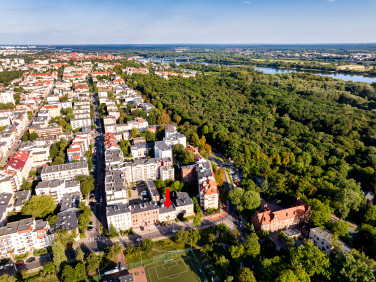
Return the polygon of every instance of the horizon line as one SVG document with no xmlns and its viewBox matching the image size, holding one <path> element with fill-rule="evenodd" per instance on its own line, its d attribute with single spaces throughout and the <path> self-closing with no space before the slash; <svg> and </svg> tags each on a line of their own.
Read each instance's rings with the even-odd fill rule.
<svg viewBox="0 0 376 282">
<path fill-rule="evenodd" d="M 294 45 L 359 45 L 372 44 L 376 44 L 376 42 L 359 42 L 355 43 L 345 42 L 339 43 L 81 43 L 77 44 L 73 43 L 48 43 L 42 44 L 22 43 L 24 44 L 18 43 L 0 43 L 0 46 L 12 46 L 16 45 L 21 46 L 54 46 L 59 45 L 76 46 L 101 45 L 99 46 L 114 45 L 225 45 L 223 46 L 230 45 L 287 45 L 285 46 Z"/>
</svg>

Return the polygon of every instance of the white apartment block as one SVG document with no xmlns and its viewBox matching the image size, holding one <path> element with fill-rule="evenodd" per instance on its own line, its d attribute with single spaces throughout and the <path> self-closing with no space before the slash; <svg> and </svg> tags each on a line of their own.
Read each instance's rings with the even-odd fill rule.
<svg viewBox="0 0 376 282">
<path fill-rule="evenodd" d="M 19 190 L 22 184 L 22 177 L 20 172 L 18 171 L 12 171 L 6 170 L 4 171 L 0 171 L 0 193 L 13 193 L 13 194 Z"/>
<path fill-rule="evenodd" d="M 74 179 L 77 175 L 89 175 L 88 166 L 87 161 L 79 161 L 81 162 L 70 163 L 45 167 L 42 168 L 41 173 L 41 177 L 42 181 L 47 181 L 56 179 L 61 180 L 70 180 Z"/>
<path fill-rule="evenodd" d="M 116 229 L 117 230 L 127 230 L 131 228 L 132 226 L 131 213 L 128 207 L 128 205 L 123 204 L 119 205 L 107 206 L 106 210 L 107 222 L 109 228 L 112 224 Z"/>
<path fill-rule="evenodd" d="M 4 104 L 8 103 L 12 103 L 15 104 L 15 101 L 13 95 L 15 93 L 11 92 L 1 92 L 0 95 L 0 103 L 4 103 Z"/>
<path fill-rule="evenodd" d="M 0 227 L 0 258 L 8 257 L 10 253 L 11 254 L 18 255 L 23 254 L 27 252 L 31 252 L 35 249 L 43 249 L 51 245 L 51 242 L 47 232 L 50 228 L 48 222 L 41 220 L 35 220 L 35 218 L 31 218 L 27 219 L 24 219 L 20 221 L 9 223 L 4 227 Z"/>
<path fill-rule="evenodd" d="M 114 205 L 127 204 L 129 200 L 128 197 L 128 192 L 127 185 L 126 181 L 124 177 L 124 172 L 123 172 L 119 170 L 114 170 L 112 171 L 106 171 L 105 178 L 105 185 L 106 201 L 107 205 Z"/>
<path fill-rule="evenodd" d="M 71 125 L 73 130 L 79 128 L 81 128 L 85 126 L 91 126 L 91 119 L 89 118 L 77 118 L 79 119 L 74 119 L 70 120 Z"/>
<path fill-rule="evenodd" d="M 170 124 L 169 124 L 165 126 L 165 136 L 163 139 L 167 146 L 170 146 L 172 149 L 174 145 L 178 144 L 182 144 L 184 147 L 185 149 L 186 145 L 186 136 L 178 132 L 177 133 L 176 125 Z"/>
<path fill-rule="evenodd" d="M 167 145 L 164 141 L 157 141 L 156 140 L 154 150 L 156 159 L 157 158 L 168 158 L 172 159 L 172 151 L 171 147 Z"/>
<path fill-rule="evenodd" d="M 150 180 L 156 180 L 157 178 L 161 178 L 161 169 L 166 167 L 170 169 L 169 174 L 173 176 L 173 168 L 171 159 L 167 158 L 161 159 L 163 158 L 145 158 L 143 159 L 133 159 L 129 162 L 121 163 L 114 166 L 113 165 L 113 169 L 118 169 L 124 171 L 124 176 L 128 184 L 129 183 Z M 170 177 L 173 179 L 175 177 Z"/>
<path fill-rule="evenodd" d="M 194 205 L 192 200 L 186 192 L 175 192 L 177 193 L 173 193 L 173 198 L 172 200 L 174 203 L 177 215 L 180 215 L 178 214 L 183 213 L 185 217 L 194 215 Z"/>
<path fill-rule="evenodd" d="M 334 236 L 332 233 L 325 229 L 319 228 L 321 227 L 318 227 L 310 229 L 310 232 L 309 237 L 319 249 L 323 251 L 329 256 L 331 252 L 335 245 L 336 245 L 340 248 L 341 252 L 346 253 L 351 251 L 351 248 L 345 244 L 345 243 L 338 239 L 334 242 Z"/>
<path fill-rule="evenodd" d="M 67 194 L 76 193 L 81 193 L 80 190 L 80 182 L 74 180 L 70 181 L 58 180 L 52 180 L 50 181 L 45 181 L 39 182 L 35 189 L 36 196 L 37 195 L 49 195 L 54 199 L 56 203 L 60 205 L 62 200 Z"/>
<path fill-rule="evenodd" d="M 159 174 L 159 178 L 164 181 L 168 180 L 169 179 L 173 179 L 175 178 L 174 171 L 174 167 L 172 166 L 163 166 L 165 167 L 160 167 Z"/>
</svg>

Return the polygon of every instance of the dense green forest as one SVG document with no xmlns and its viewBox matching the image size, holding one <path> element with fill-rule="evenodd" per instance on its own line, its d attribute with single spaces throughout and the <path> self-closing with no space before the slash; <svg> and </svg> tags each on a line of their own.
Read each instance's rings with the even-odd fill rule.
<svg viewBox="0 0 376 282">
<path fill-rule="evenodd" d="M 140 91 L 157 107 L 166 109 L 168 115 L 181 117 L 180 128 L 193 142 L 202 136 L 216 149 L 234 161 L 244 174 L 243 187 L 247 189 L 254 189 L 253 181 L 255 177 L 264 179 L 263 184 L 257 188 L 267 199 L 280 199 L 289 204 L 298 196 L 310 203 L 315 200 L 314 210 L 329 206 L 334 213 L 343 218 L 352 216 L 362 223 L 365 199 L 363 191 L 369 190 L 374 191 L 376 183 L 375 167 L 376 163 L 376 132 L 375 111 L 376 85 L 349 82 L 308 74 L 265 74 L 248 69 L 228 68 L 224 67 L 190 79 L 180 78 L 162 79 L 155 75 L 134 75 L 126 78 L 128 84 Z M 367 254 L 376 255 L 376 251 L 367 250 Z M 376 229 L 371 223 L 372 233 L 376 235 Z"/>
<path fill-rule="evenodd" d="M 4 72 L 0 72 L 0 83 L 1 83 L 7 86 L 12 81 L 22 76 L 23 72 L 24 71 L 2 71 Z"/>
</svg>

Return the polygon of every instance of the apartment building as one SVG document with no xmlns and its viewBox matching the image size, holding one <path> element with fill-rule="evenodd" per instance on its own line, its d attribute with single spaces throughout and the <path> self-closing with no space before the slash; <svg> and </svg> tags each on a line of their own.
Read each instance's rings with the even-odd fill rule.
<svg viewBox="0 0 376 282">
<path fill-rule="evenodd" d="M 78 161 L 84 157 L 86 151 L 88 151 L 90 147 L 90 140 L 89 138 L 78 135 L 73 139 L 71 144 L 67 150 L 67 157 L 69 162 Z"/>
<path fill-rule="evenodd" d="M 63 181 L 65 180 L 54 179 L 56 180 L 45 181 L 39 182 L 37 186 L 35 187 L 35 191 L 36 195 L 49 195 L 55 200 L 56 204 L 61 204 L 61 202 L 66 195 L 73 193 L 80 193 L 80 181 L 70 180 Z"/>
<path fill-rule="evenodd" d="M 152 224 L 158 223 L 159 219 L 159 207 L 157 203 L 158 202 L 140 202 L 142 203 L 138 203 L 130 204 L 129 207 L 131 214 L 132 226 L 133 228 L 137 228 L 142 226 L 146 226 Z"/>
<path fill-rule="evenodd" d="M 252 222 L 255 228 L 260 231 L 266 231 L 273 232 L 285 229 L 296 226 L 301 222 L 308 222 L 311 214 L 311 208 L 303 202 L 298 198 L 295 204 L 289 208 L 276 211 L 272 211 L 266 203 L 262 209 L 252 216 Z"/>
<path fill-rule="evenodd" d="M 212 209 L 216 209 L 218 208 L 219 196 L 218 190 L 216 182 L 214 178 L 208 177 L 210 178 L 205 179 L 201 179 L 201 182 L 199 183 L 200 191 L 200 205 L 206 210 L 210 208 Z"/>
<path fill-rule="evenodd" d="M 47 110 L 49 114 L 50 118 L 54 118 L 55 117 L 60 116 L 60 109 L 58 105 L 45 105 L 40 108 L 40 110 Z"/>
<path fill-rule="evenodd" d="M 143 143 L 139 142 L 137 143 L 133 143 L 135 144 L 131 145 L 131 153 L 133 158 L 143 158 L 147 156 L 149 152 L 149 150 L 146 144 L 147 143 Z"/>
<path fill-rule="evenodd" d="M 155 201 L 158 202 L 160 201 L 160 195 L 155 185 L 154 181 L 150 180 L 149 180 L 145 182 L 148 193 L 151 201 Z"/>
<path fill-rule="evenodd" d="M 77 119 L 89 119 L 90 117 L 90 112 L 88 111 L 84 113 L 73 113 L 76 120 Z"/>
<path fill-rule="evenodd" d="M 198 187 L 200 198 L 200 205 L 206 210 L 210 208 L 217 209 L 219 204 L 219 194 L 217 184 L 215 180 L 214 175 L 210 162 L 205 159 L 201 157 L 195 164 L 181 167 L 181 171 L 182 181 L 186 183 L 196 184 Z"/>
<path fill-rule="evenodd" d="M 128 197 L 128 193 L 127 184 L 124 176 L 124 172 L 119 170 L 113 170 L 111 171 L 106 171 L 105 176 L 105 187 L 106 199 L 107 205 L 114 205 L 127 204 L 129 200 Z"/>
<path fill-rule="evenodd" d="M 185 148 L 187 146 L 186 141 L 186 136 L 178 132 L 177 133 L 176 125 L 170 124 L 165 126 L 165 135 L 163 139 L 163 142 L 165 142 L 165 144 L 173 149 L 174 145 L 178 144 L 182 144 L 184 147 Z"/>
<path fill-rule="evenodd" d="M 49 154 L 50 146 L 48 145 L 39 145 L 39 146 L 34 142 L 29 141 L 27 142 L 22 142 L 19 148 L 26 152 L 31 156 L 33 164 L 33 166 L 36 166 L 44 164 L 45 162 L 49 160 Z"/>
<path fill-rule="evenodd" d="M 112 144 L 106 147 L 105 156 L 105 162 L 106 166 L 112 166 L 120 164 L 124 161 L 124 158 L 122 150 L 116 146 L 115 146 Z"/>
<path fill-rule="evenodd" d="M 194 205 L 192 200 L 186 192 L 173 192 L 172 195 L 172 200 L 175 206 L 176 211 L 177 215 L 182 214 L 180 213 L 184 214 L 184 217 L 186 217 L 194 215 Z"/>
<path fill-rule="evenodd" d="M 61 200 L 60 208 L 60 212 L 66 211 L 69 210 L 74 210 L 79 208 L 79 206 L 81 199 L 81 192 L 72 192 L 74 193 L 65 194 L 63 198 Z"/>
<path fill-rule="evenodd" d="M 174 168 L 173 166 L 161 166 L 159 170 L 159 178 L 164 181 L 171 179 L 175 179 Z"/>
<path fill-rule="evenodd" d="M 125 172 L 125 178 L 129 184 L 130 183 L 139 181 L 154 180 L 161 177 L 161 169 L 165 168 L 169 170 L 168 174 L 172 176 L 173 180 L 174 170 L 172 164 L 171 158 L 147 158 L 145 159 L 133 159 L 129 162 L 121 163 L 115 167 Z"/>
<path fill-rule="evenodd" d="M 70 122 L 73 130 L 79 128 L 81 128 L 85 126 L 91 126 L 91 119 L 89 118 L 79 118 L 75 119 L 71 119 Z"/>
<path fill-rule="evenodd" d="M 147 129 L 148 125 L 148 121 L 143 119 L 142 117 L 137 117 L 133 120 L 128 122 L 127 125 L 128 128 L 126 129 L 130 130 L 134 128 L 138 129 L 139 130 Z"/>
<path fill-rule="evenodd" d="M 20 212 L 27 201 L 30 200 L 31 196 L 31 191 L 29 190 L 22 190 L 24 191 L 19 191 L 15 193 L 15 196 L 14 209 L 16 212 Z"/>
<path fill-rule="evenodd" d="M 107 117 L 103 117 L 103 122 L 104 126 L 108 125 L 112 125 L 116 124 L 116 118 L 112 116 L 105 116 Z"/>
<path fill-rule="evenodd" d="M 20 171 L 4 170 L 5 171 L 0 171 L 0 193 L 11 193 L 13 194 L 17 192 L 20 188 L 22 184 L 22 177 Z"/>
<path fill-rule="evenodd" d="M 169 146 L 163 141 L 156 141 L 155 144 L 154 149 L 155 157 L 158 158 L 170 158 L 172 161 L 172 148 Z"/>
<path fill-rule="evenodd" d="M 165 199 L 164 197 L 162 202 L 158 205 L 159 207 L 159 222 L 169 222 L 175 220 L 177 217 L 177 213 L 174 204 L 172 204 L 167 208 L 165 204 L 164 205 Z"/>
<path fill-rule="evenodd" d="M 1 92 L 0 95 L 0 103 L 5 103 L 3 104 L 10 103 L 15 104 L 15 101 L 13 95 L 15 94 L 12 92 Z"/>
<path fill-rule="evenodd" d="M 41 220 L 35 220 L 35 218 L 28 218 L 15 222 L 9 223 L 5 226 L 0 228 L 0 258 L 8 257 L 10 253 L 11 254 L 18 255 L 23 254 L 27 252 L 31 252 L 35 249 L 43 249 L 51 245 L 52 243 L 47 233 L 50 229 L 48 222 Z"/>
<path fill-rule="evenodd" d="M 27 178 L 31 169 L 33 164 L 32 159 L 29 154 L 22 150 L 18 150 L 15 154 L 11 156 L 9 161 L 3 170 L 18 171 L 21 173 L 21 177 L 23 178 Z"/>
<path fill-rule="evenodd" d="M 148 68 L 140 68 L 130 67 L 125 68 L 127 69 L 123 69 L 123 72 L 125 72 L 129 75 L 132 75 L 133 73 L 148 74 L 149 72 Z"/>
<path fill-rule="evenodd" d="M 51 230 L 53 233 L 58 230 L 63 228 L 67 230 L 76 230 L 77 238 L 79 237 L 78 221 L 78 217 L 80 213 L 78 209 L 74 208 L 62 211 L 57 214 L 58 218 L 57 222 L 52 226 L 51 225 Z"/>
<path fill-rule="evenodd" d="M 48 181 L 56 179 L 61 180 L 70 180 L 74 179 L 77 175 L 89 175 L 89 173 L 87 161 L 82 161 L 78 162 L 56 165 L 49 166 L 47 167 L 43 167 L 41 171 L 41 177 L 42 181 Z"/>
<path fill-rule="evenodd" d="M 62 134 L 62 127 L 58 125 L 56 126 L 43 127 L 37 126 L 33 126 L 33 125 L 29 127 L 29 133 L 37 133 L 39 137 L 44 137 L 60 135 Z"/>
<path fill-rule="evenodd" d="M 7 216 L 9 212 L 13 211 L 14 207 L 14 201 L 13 194 L 11 193 L 0 193 L 0 226 L 4 226 L 7 222 Z"/>
<path fill-rule="evenodd" d="M 333 234 L 329 231 L 325 229 L 318 227 L 314 228 L 311 228 L 310 231 L 309 237 L 319 249 L 323 251 L 328 255 L 330 255 L 331 251 L 337 246 L 343 254 L 351 251 L 351 248 L 341 240 L 339 239 L 335 239 Z"/>
<path fill-rule="evenodd" d="M 108 227 L 113 226 L 118 230 L 127 230 L 131 228 L 132 226 L 132 219 L 131 215 L 130 210 L 126 204 L 122 204 L 118 205 L 106 206 L 106 211 L 107 223 Z"/>
</svg>

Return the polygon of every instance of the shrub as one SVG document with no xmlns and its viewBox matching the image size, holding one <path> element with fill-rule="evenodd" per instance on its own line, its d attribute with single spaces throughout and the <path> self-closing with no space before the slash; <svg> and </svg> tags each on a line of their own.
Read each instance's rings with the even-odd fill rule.
<svg viewBox="0 0 376 282">
<path fill-rule="evenodd" d="M 25 259 L 29 256 L 29 252 L 27 252 L 27 253 L 19 255 L 18 254 L 15 258 L 16 262 L 17 260 L 21 260 Z"/>
</svg>

